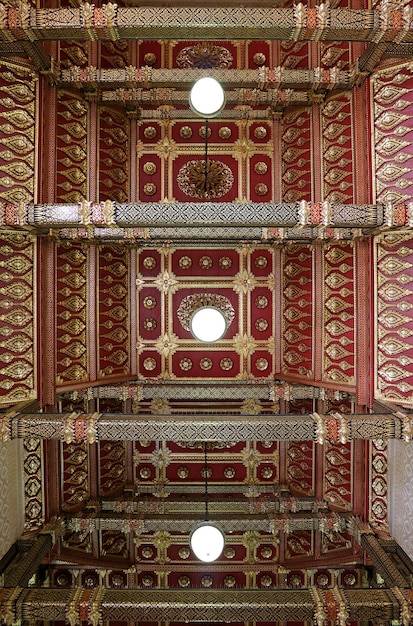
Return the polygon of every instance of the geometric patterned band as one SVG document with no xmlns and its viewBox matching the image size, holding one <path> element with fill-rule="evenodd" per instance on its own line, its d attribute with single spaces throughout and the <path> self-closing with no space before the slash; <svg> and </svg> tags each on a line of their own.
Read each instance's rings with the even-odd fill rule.
<svg viewBox="0 0 413 626">
<path fill-rule="evenodd" d="M 144 622 L 155 621 L 196 622 L 201 614 L 204 622 L 244 622 L 251 621 L 273 622 L 276 615 L 276 621 L 306 621 L 321 625 L 327 619 L 334 623 L 343 623 L 342 618 L 353 620 L 378 620 L 382 622 L 399 618 L 401 606 L 395 594 L 390 589 L 346 589 L 318 590 L 314 593 L 312 589 L 231 590 L 207 590 L 201 589 L 145 590 L 133 589 L 117 590 L 102 588 L 92 590 L 79 588 L 73 589 L 33 588 L 15 591 L 14 603 L 10 602 L 11 589 L 4 590 L 0 597 L 0 611 L 6 604 L 13 615 L 13 623 L 20 620 L 37 621 L 67 621 L 73 624 L 84 621 L 94 624 L 107 620 Z"/>
<path fill-rule="evenodd" d="M 411 440 L 413 435 L 413 416 L 404 414 L 372 414 L 344 415 L 337 413 L 333 415 L 308 414 L 263 416 L 255 415 L 225 415 L 221 416 L 177 414 L 170 417 L 163 415 L 149 415 L 94 413 L 89 414 L 81 413 L 62 414 L 52 413 L 17 414 L 11 411 L 0 418 L 0 435 L 3 441 L 16 438 L 33 437 L 41 439 L 57 439 L 70 443 L 74 441 L 86 441 L 91 444 L 99 440 L 126 441 L 137 440 L 183 442 L 206 441 L 315 441 L 322 444 L 327 440 L 344 442 L 357 439 L 372 440 L 403 439 L 407 442 Z"/>
<path fill-rule="evenodd" d="M 327 201 L 321 202 L 266 203 L 250 202 L 153 202 L 122 204 L 109 201 L 98 203 L 93 203 L 85 201 L 75 204 L 40 205 L 0 203 L 0 225 L 9 226 L 26 226 L 56 228 L 103 227 L 115 227 L 144 229 L 152 227 L 168 227 L 186 228 L 190 226 L 199 228 L 227 226 L 232 227 L 253 227 L 276 228 L 319 226 L 335 228 L 377 228 L 384 224 L 385 210 L 383 205 L 356 205 L 334 204 Z"/>
<path fill-rule="evenodd" d="M 174 39 L 178 40 L 263 39 L 280 40 L 370 41 L 376 43 L 383 41 L 412 42 L 412 36 L 410 27 L 412 19 L 408 5 L 383 2 L 377 9 L 361 9 L 331 8 L 329 2 L 321 3 L 312 9 L 299 2 L 289 9 L 270 6 L 210 7 L 199 6 L 195 12 L 191 6 L 165 7 L 161 6 L 149 7 L 119 7 L 114 3 L 109 2 L 101 7 L 90 3 L 51 9 L 35 8 L 26 0 L 21 0 L 16 7 L 1 2 L 1 29 L 7 31 L 3 37 L 10 42 L 20 38 L 26 41 L 65 40 L 80 40 L 84 41 L 128 39 Z"/>
</svg>

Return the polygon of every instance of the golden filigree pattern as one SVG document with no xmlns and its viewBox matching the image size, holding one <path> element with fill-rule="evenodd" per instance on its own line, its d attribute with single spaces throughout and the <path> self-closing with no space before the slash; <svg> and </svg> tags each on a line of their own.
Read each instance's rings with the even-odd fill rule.
<svg viewBox="0 0 413 626">
<path fill-rule="evenodd" d="M 379 75 L 374 83 L 374 109 L 376 172 L 377 200 L 384 202 L 391 202 L 395 205 L 408 201 L 412 197 L 413 191 L 413 182 L 410 175 L 411 168 L 403 167 L 403 163 L 408 163 L 411 159 L 411 144 L 405 136 L 412 131 L 412 125 L 413 105 L 406 95 L 411 89 L 413 84 L 411 73 L 406 67 L 397 67 Z"/>
<path fill-rule="evenodd" d="M 188 162 L 181 167 L 177 176 L 177 184 L 181 191 L 187 196 L 197 198 L 220 198 L 230 191 L 234 182 L 234 176 L 230 168 L 224 163 L 220 161 L 208 159 L 206 163 L 205 160 L 193 160 Z"/>
<path fill-rule="evenodd" d="M 413 281 L 411 277 L 411 273 L 413 266 L 413 256 L 410 245 L 411 239 L 409 233 L 396 233 L 387 235 L 377 242 L 377 255 L 379 260 L 377 270 L 377 299 L 376 303 L 378 316 L 377 338 L 378 348 L 376 363 L 377 381 L 378 388 L 375 394 L 385 399 L 413 404 L 413 365 L 411 356 L 412 350 L 412 333 L 411 328 L 413 317 L 411 303 L 413 291 Z"/>
<path fill-rule="evenodd" d="M 87 294 L 87 254 L 79 243 L 59 243 L 57 258 L 57 305 L 56 309 L 57 319 L 57 384 L 62 383 L 87 379 L 87 364 L 88 352 L 79 348 L 87 345 L 87 306 L 86 302 Z"/>
<path fill-rule="evenodd" d="M 57 131 L 56 135 L 57 147 L 57 180 L 56 200 L 62 202 L 77 202 L 87 197 L 87 150 L 87 106 L 85 102 L 64 92 L 59 92 L 57 112 Z"/>
<path fill-rule="evenodd" d="M 34 165 L 35 143 L 35 82 L 31 72 L 24 68 L 19 68 L 2 63 L 0 86 L 0 125 L 1 129 L 0 150 L 0 156 L 4 162 L 0 167 L 2 173 L 0 185 L 0 197 L 4 200 L 10 202 L 33 202 L 35 176 Z"/>
</svg>

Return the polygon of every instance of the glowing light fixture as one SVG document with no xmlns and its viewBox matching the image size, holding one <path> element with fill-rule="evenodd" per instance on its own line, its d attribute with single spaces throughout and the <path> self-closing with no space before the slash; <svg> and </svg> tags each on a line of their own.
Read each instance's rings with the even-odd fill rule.
<svg viewBox="0 0 413 626">
<path fill-rule="evenodd" d="M 190 538 L 190 543 L 192 550 L 197 558 L 204 562 L 211 562 L 216 560 L 220 555 L 224 547 L 225 541 L 223 533 L 217 525 L 209 521 L 205 521 L 198 524 L 192 532 Z"/>
<path fill-rule="evenodd" d="M 214 561 L 220 556 L 225 544 L 225 536 L 219 525 L 209 520 L 208 503 L 208 477 L 207 454 L 207 444 L 205 441 L 204 446 L 204 456 L 205 460 L 204 465 L 205 487 L 205 517 L 204 521 L 197 524 L 192 532 L 190 536 L 190 545 L 192 550 L 197 558 L 204 562 L 210 562 Z"/>
<path fill-rule="evenodd" d="M 227 322 L 223 313 L 217 308 L 207 306 L 198 309 L 191 318 L 190 325 L 191 330 L 194 336 L 201 341 L 206 342 L 214 342 L 220 339 L 224 334 L 227 328 Z"/>
<path fill-rule="evenodd" d="M 225 92 L 218 81 L 210 77 L 205 77 L 198 80 L 193 86 L 190 93 L 189 102 L 191 108 L 196 114 L 206 119 L 215 117 L 220 114 L 225 104 Z"/>
</svg>

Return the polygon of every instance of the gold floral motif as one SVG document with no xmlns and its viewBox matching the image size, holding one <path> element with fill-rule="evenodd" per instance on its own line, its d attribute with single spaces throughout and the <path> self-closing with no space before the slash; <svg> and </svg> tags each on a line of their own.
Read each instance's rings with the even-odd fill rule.
<svg viewBox="0 0 413 626">
<path fill-rule="evenodd" d="M 254 169 L 255 173 L 262 175 L 266 174 L 268 170 L 268 164 L 262 161 L 259 161 L 255 164 Z"/>
<path fill-rule="evenodd" d="M 146 269 L 151 270 L 155 268 L 157 264 L 156 260 L 155 258 L 151 256 L 146 256 L 143 261 L 143 265 L 145 268 Z"/>
<path fill-rule="evenodd" d="M 144 55 L 144 61 L 145 65 L 151 66 L 155 65 L 157 58 L 155 54 L 151 52 L 149 52 Z"/>
<path fill-rule="evenodd" d="M 211 136 L 212 132 L 210 127 L 206 128 L 206 126 L 201 126 L 199 130 L 199 136 L 204 139 L 207 137 L 209 138 Z"/>
<path fill-rule="evenodd" d="M 269 363 L 267 359 L 263 358 L 258 358 L 255 363 L 258 370 L 260 371 L 264 371 L 269 368 Z"/>
<path fill-rule="evenodd" d="M 268 192 L 268 186 L 264 183 L 260 182 L 262 183 L 257 183 L 255 186 L 255 191 L 257 195 L 262 196 L 266 195 Z"/>
<path fill-rule="evenodd" d="M 254 63 L 258 66 L 260 66 L 264 65 L 266 61 L 266 57 L 264 53 L 255 53 L 253 57 L 253 59 Z"/>
<path fill-rule="evenodd" d="M 221 127 L 218 132 L 219 137 L 224 140 L 229 139 L 231 136 L 231 129 L 228 127 Z"/>
<path fill-rule="evenodd" d="M 199 261 L 199 266 L 203 269 L 210 269 L 212 266 L 213 262 L 211 257 L 206 255 L 204 256 L 202 256 Z"/>
<path fill-rule="evenodd" d="M 187 126 L 183 126 L 180 130 L 180 136 L 185 139 L 189 139 L 192 135 L 192 131 L 191 127 Z"/>
<path fill-rule="evenodd" d="M 242 293 L 246 294 L 252 291 L 256 287 L 257 281 L 253 274 L 247 270 L 243 270 L 237 274 L 234 279 L 234 290 L 238 293 Z"/>
<path fill-rule="evenodd" d="M 268 299 L 266 296 L 262 295 L 256 297 L 255 302 L 256 307 L 262 309 L 267 307 L 268 305 Z"/>
<path fill-rule="evenodd" d="M 221 161 L 208 159 L 206 163 L 205 160 L 195 160 L 189 161 L 180 168 L 177 177 L 177 183 L 182 192 L 190 197 L 205 198 L 217 198 L 221 197 L 230 191 L 234 182 L 234 177 L 230 168 Z"/>
<path fill-rule="evenodd" d="M 230 257 L 224 256 L 226 257 L 221 257 L 219 260 L 219 266 L 223 269 L 229 269 L 232 265 L 232 261 Z"/>
<path fill-rule="evenodd" d="M 258 318 L 255 323 L 255 327 L 258 331 L 262 332 L 266 330 L 267 330 L 268 326 L 269 325 L 267 320 L 263 318 Z"/>
<path fill-rule="evenodd" d="M 178 282 L 174 274 L 167 271 L 163 272 L 165 273 L 159 275 L 154 281 L 159 290 L 165 294 L 170 293 L 172 294 L 176 292 L 178 288 Z"/>
<path fill-rule="evenodd" d="M 170 337 L 166 332 L 161 338 L 155 345 L 156 348 L 161 355 L 167 358 L 169 355 L 173 355 L 176 351 L 178 347 L 177 339 L 176 335 L 172 333 Z"/>
<path fill-rule="evenodd" d="M 152 139 L 156 137 L 157 133 L 156 128 L 152 126 L 147 126 L 144 130 L 144 137 L 147 139 Z"/>
<path fill-rule="evenodd" d="M 208 371 L 209 370 L 212 368 L 213 363 L 211 359 L 207 357 L 205 357 L 201 359 L 199 363 L 202 370 Z"/>
<path fill-rule="evenodd" d="M 205 69 L 218 68 L 227 69 L 232 67 L 233 57 L 227 48 L 215 44 L 211 42 L 205 42 L 190 46 L 185 47 L 177 54 L 176 61 L 179 68 L 196 68 Z"/>
<path fill-rule="evenodd" d="M 144 193 L 149 196 L 153 195 L 155 194 L 157 190 L 157 186 L 153 183 L 152 182 L 150 183 L 146 183 L 143 188 Z"/>
<path fill-rule="evenodd" d="M 267 133 L 267 129 L 263 126 L 259 126 L 254 129 L 254 134 L 255 138 L 259 139 L 263 139 L 266 137 Z"/>
<path fill-rule="evenodd" d="M 193 364 L 191 359 L 187 358 L 182 358 L 179 363 L 180 367 L 183 371 L 188 371 L 191 369 L 192 369 Z"/>
<path fill-rule="evenodd" d="M 156 367 L 156 362 L 154 358 L 150 357 L 149 357 L 145 359 L 143 363 L 143 367 L 148 371 L 153 371 Z"/>
<path fill-rule="evenodd" d="M 157 168 L 155 163 L 151 161 L 148 161 L 144 164 L 143 169 L 144 173 L 148 175 L 153 175 L 156 173 L 157 169 Z"/>
<path fill-rule="evenodd" d="M 220 367 L 225 371 L 232 369 L 233 365 L 233 360 L 227 357 L 220 360 Z"/>
<path fill-rule="evenodd" d="M 157 324 L 156 320 L 153 318 L 146 318 L 143 323 L 145 330 L 150 331 L 155 331 Z"/>
<path fill-rule="evenodd" d="M 157 302 L 154 296 L 146 296 L 143 301 L 143 306 L 148 309 L 152 309 L 156 307 Z"/>
</svg>

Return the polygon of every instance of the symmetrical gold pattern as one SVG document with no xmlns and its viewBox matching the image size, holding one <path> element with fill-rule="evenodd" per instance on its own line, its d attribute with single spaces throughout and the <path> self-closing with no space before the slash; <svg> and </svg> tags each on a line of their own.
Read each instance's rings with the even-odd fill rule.
<svg viewBox="0 0 413 626">
<path fill-rule="evenodd" d="M 57 384 L 84 380 L 88 379 L 87 320 L 87 276 L 88 258 L 87 251 L 78 243 L 63 243 L 58 245 L 57 280 Z"/>
<path fill-rule="evenodd" d="M 407 95 L 412 88 L 413 80 L 409 66 L 399 66 L 378 76 L 374 84 L 375 146 L 377 198 L 383 202 L 391 203 L 395 206 L 411 200 L 413 192 L 413 183 L 411 177 L 411 169 L 408 165 L 412 158 L 411 142 L 406 139 L 413 130 L 412 123 L 413 105 Z"/>
<path fill-rule="evenodd" d="M 377 325 L 377 336 L 378 348 L 376 366 L 376 394 L 380 397 L 394 401 L 401 401 L 405 404 L 413 405 L 413 384 L 412 337 L 411 327 L 413 311 L 412 302 L 413 282 L 411 276 L 413 264 L 413 255 L 410 248 L 411 240 L 411 235 L 405 231 L 393 234 L 388 234 L 377 240 L 376 245 L 378 261 L 376 274 L 377 284 L 377 299 L 376 304 L 378 316 Z"/>
<path fill-rule="evenodd" d="M 0 82 L 0 156 L 3 162 L 0 168 L 2 174 L 0 184 L 0 196 L 4 201 L 18 203 L 34 201 L 35 167 L 35 95 L 36 91 L 34 77 L 28 69 L 2 63 L 0 70 L 1 77 Z"/>
<path fill-rule="evenodd" d="M 56 201 L 76 202 L 87 197 L 87 114 L 88 108 L 83 99 L 77 98 L 61 90 L 59 94 L 57 112 L 57 152 Z"/>
<path fill-rule="evenodd" d="M 35 246 L 31 238 L 22 234 L 9 234 L 3 232 L 0 241 L 0 320 L 0 345 L 1 349 L 0 364 L 0 404 L 5 404 L 36 398 L 36 382 L 34 376 L 35 348 L 35 324 L 34 313 L 35 299 L 33 295 Z"/>
</svg>

